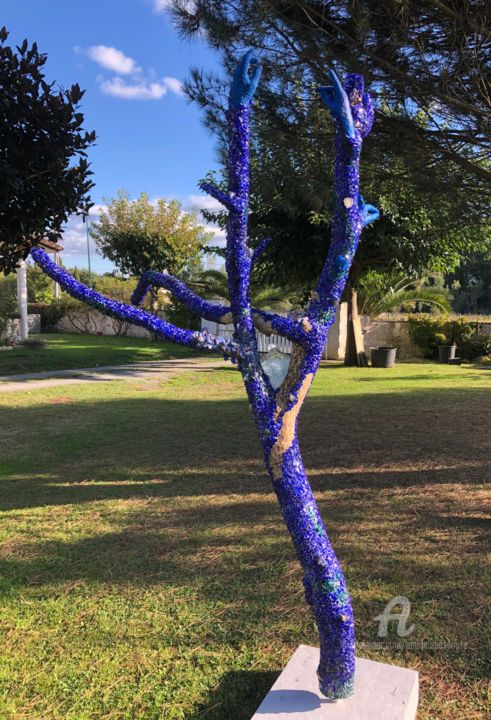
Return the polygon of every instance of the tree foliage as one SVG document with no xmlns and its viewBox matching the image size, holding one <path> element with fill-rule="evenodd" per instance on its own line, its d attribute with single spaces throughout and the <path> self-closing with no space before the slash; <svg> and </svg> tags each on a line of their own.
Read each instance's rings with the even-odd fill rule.
<svg viewBox="0 0 491 720">
<path fill-rule="evenodd" d="M 54 299 L 54 282 L 34 263 L 27 263 L 27 294 L 29 303 L 51 303 Z"/>
<path fill-rule="evenodd" d="M 317 276 L 330 241 L 332 197 L 329 179 L 332 163 L 332 127 L 321 110 L 314 87 L 325 84 L 328 66 L 363 72 L 377 101 L 377 120 L 362 159 L 362 176 L 365 198 L 383 211 L 380 219 L 366 230 L 349 278 L 354 285 L 366 270 L 401 269 L 407 274 L 420 274 L 428 268 L 448 271 L 457 265 L 462 255 L 472 252 L 490 237 L 485 208 L 489 165 L 483 156 L 487 96 L 482 71 L 484 53 L 482 36 L 470 27 L 484 24 L 485 6 L 484 2 L 435 3 L 430 0 L 379 3 L 342 0 L 327 3 L 257 0 L 237 0 L 233 2 L 197 2 L 193 4 L 174 2 L 174 18 L 185 36 L 201 31 L 212 46 L 220 51 L 226 76 L 231 70 L 238 47 L 251 46 L 259 49 L 264 67 L 263 78 L 255 98 L 255 131 L 252 146 L 252 192 L 249 231 L 253 244 L 270 235 L 273 239 L 256 270 L 269 282 L 289 282 L 293 267 L 298 282 L 308 287 Z M 226 81 L 194 70 L 186 88 L 189 96 L 205 108 L 205 122 L 222 140 L 225 130 L 224 107 Z"/>
<path fill-rule="evenodd" d="M 178 200 L 169 200 L 159 199 L 153 204 L 146 193 L 141 193 L 138 199 L 132 200 L 128 192 L 120 191 L 117 197 L 109 201 L 106 210 L 101 213 L 100 220 L 92 225 L 91 234 L 103 256 L 113 261 L 122 274 L 139 275 L 150 269 L 162 271 L 166 270 L 172 274 L 178 274 L 197 257 L 210 235 L 198 221 L 197 214 L 184 212 Z"/>
<path fill-rule="evenodd" d="M 311 92 L 313 86 L 323 84 L 327 66 L 363 73 L 371 86 L 371 92 L 380 99 L 377 121 L 377 135 L 415 149 L 420 167 L 425 168 L 425 158 L 444 163 L 451 160 L 472 177 L 491 180 L 491 168 L 486 158 L 491 108 L 489 77 L 486 72 L 491 24 L 489 5 L 485 0 L 352 0 L 332 0 L 328 2 L 304 0 L 196 0 L 192 3 L 173 0 L 174 17 L 181 31 L 187 36 L 200 32 L 223 56 L 225 67 L 231 71 L 238 48 L 255 46 L 260 52 L 264 70 L 260 91 L 260 101 L 269 98 L 272 114 L 288 123 Z M 200 74 L 195 72 L 195 89 L 198 94 L 205 88 L 200 83 Z M 215 82 L 216 89 L 223 89 L 223 83 Z"/>
<path fill-rule="evenodd" d="M 15 276 L 4 277 L 0 275 L 0 336 L 3 332 L 7 324 L 9 318 L 17 314 L 18 310 L 16 282 Z"/>
<path fill-rule="evenodd" d="M 69 90 L 55 90 L 52 83 L 46 82 L 43 69 L 48 56 L 39 52 L 35 42 L 30 48 L 26 39 L 16 50 L 6 44 L 9 32 L 4 27 L 0 31 L 0 209 L 0 271 L 8 273 L 14 270 L 19 260 L 28 256 L 29 249 L 45 237 L 55 241 L 61 237 L 61 229 L 71 213 L 87 213 L 90 206 L 89 191 L 93 185 L 86 152 L 95 139 L 95 133 L 83 130 L 84 117 L 78 108 L 84 93 L 76 83 Z"/>
<path fill-rule="evenodd" d="M 462 258 L 491 243 L 489 229 L 481 198 L 471 193 L 458 193 L 457 188 L 460 171 L 457 167 L 448 168 L 446 185 L 435 184 L 431 191 L 421 184 L 418 174 L 413 174 L 408 167 L 404 151 L 395 146 L 382 150 L 378 166 L 363 164 L 364 197 L 381 210 L 381 218 L 366 229 L 350 272 L 350 284 L 356 286 L 367 271 L 389 271 L 417 277 L 428 271 L 450 272 L 457 267 Z M 333 192 L 328 179 L 329 168 L 332 162 L 330 137 L 321 138 L 322 126 L 316 124 L 318 112 L 310 113 L 310 131 L 307 123 L 296 131 L 303 138 L 288 137 L 288 142 L 264 124 L 257 126 L 252 152 L 252 192 L 250 202 L 249 236 L 253 246 L 269 236 L 271 241 L 255 268 L 255 277 L 265 284 L 295 284 L 308 289 L 319 273 L 331 239 Z M 207 212 L 207 219 L 223 223 L 226 216 Z M 456 193 L 448 192 L 453 187 Z"/>
<path fill-rule="evenodd" d="M 473 255 L 468 261 L 464 263 L 451 275 L 447 279 L 454 295 L 453 308 L 458 313 L 491 314 L 491 249 L 486 252 L 480 252 Z"/>
</svg>

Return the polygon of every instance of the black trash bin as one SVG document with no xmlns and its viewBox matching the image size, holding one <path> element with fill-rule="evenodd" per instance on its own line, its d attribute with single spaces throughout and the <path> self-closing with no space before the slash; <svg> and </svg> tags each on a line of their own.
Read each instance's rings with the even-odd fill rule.
<svg viewBox="0 0 491 720">
<path fill-rule="evenodd" d="M 438 347 L 438 353 L 439 363 L 448 364 L 450 360 L 455 358 L 456 349 L 456 345 L 443 345 Z"/>
<path fill-rule="evenodd" d="M 371 354 L 371 363 L 372 367 L 383 368 L 392 368 L 395 364 L 397 348 L 388 346 L 386 347 L 382 346 L 377 348 L 371 348 L 370 352 Z"/>
</svg>

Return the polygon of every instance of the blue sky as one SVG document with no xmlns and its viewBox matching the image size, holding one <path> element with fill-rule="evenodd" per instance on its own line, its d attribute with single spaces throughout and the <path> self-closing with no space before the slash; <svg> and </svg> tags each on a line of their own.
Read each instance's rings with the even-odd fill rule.
<svg viewBox="0 0 491 720">
<path fill-rule="evenodd" d="M 152 197 L 178 198 L 187 209 L 214 206 L 212 200 L 202 195 L 196 184 L 208 171 L 217 167 L 214 139 L 201 123 L 201 114 L 198 108 L 190 104 L 180 90 L 180 84 L 188 75 L 191 66 L 217 70 L 217 56 L 201 41 L 184 41 L 177 35 L 165 10 L 166 0 L 34 0 L 3 0 L 1 21 L 10 32 L 9 44 L 20 44 L 24 38 L 37 42 L 40 50 L 47 53 L 46 78 L 66 88 L 76 81 L 86 92 L 82 102 L 86 128 L 97 132 L 97 143 L 89 152 L 95 183 L 91 199 L 102 206 L 104 197 L 114 197 L 118 189 L 128 190 L 134 197 L 144 190 Z M 72 219 L 64 235 L 64 262 L 68 265 L 86 266 L 85 226 L 77 219 Z M 98 271 L 111 269 L 111 263 L 97 256 L 91 244 L 92 265 Z"/>
</svg>

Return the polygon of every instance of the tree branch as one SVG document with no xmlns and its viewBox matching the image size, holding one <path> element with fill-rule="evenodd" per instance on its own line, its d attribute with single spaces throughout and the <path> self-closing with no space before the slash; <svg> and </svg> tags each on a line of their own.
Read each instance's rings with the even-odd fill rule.
<svg viewBox="0 0 491 720">
<path fill-rule="evenodd" d="M 483 164 L 481 165 L 474 161 L 467 159 L 464 155 L 459 153 L 454 147 L 451 142 L 446 146 L 438 142 L 438 134 L 441 138 L 441 133 L 434 132 L 430 131 L 425 128 L 419 128 L 413 124 L 408 122 L 404 122 L 385 115 L 384 119 L 388 125 L 401 132 L 411 139 L 424 144 L 435 152 L 439 153 L 474 175 L 487 181 L 491 181 L 491 171 Z M 472 141 L 466 137 L 463 141 L 467 143 Z"/>
<path fill-rule="evenodd" d="M 487 28 L 484 24 L 480 25 L 462 11 L 462 13 L 459 13 L 450 8 L 439 0 L 430 0 L 430 3 L 436 6 L 442 13 L 456 22 L 461 24 L 479 35 L 489 36 L 491 33 L 491 28 Z"/>
<path fill-rule="evenodd" d="M 411 82 L 420 91 L 428 93 L 428 90 L 419 82 L 395 66 L 387 60 L 381 57 L 364 45 L 353 36 L 346 32 L 340 25 L 336 23 L 326 15 L 321 13 L 310 7 L 310 13 L 317 16 L 320 24 L 316 23 L 315 19 L 309 13 L 305 7 L 301 6 L 300 8 L 306 16 L 309 22 L 324 34 L 329 35 L 322 25 L 324 22 L 332 27 L 347 40 L 351 47 L 356 47 L 359 51 L 384 67 L 395 76 L 407 82 Z M 457 98 L 450 96 L 435 89 L 433 92 L 434 96 L 465 113 L 470 113 L 479 118 L 483 114 L 487 115 L 490 113 L 485 113 L 479 108 L 469 103 L 462 101 Z"/>
<path fill-rule="evenodd" d="M 58 283 L 67 292 L 73 297 L 83 302 L 104 314 L 145 328 L 165 340 L 197 350 L 213 352 L 221 352 L 235 360 L 239 358 L 239 345 L 233 340 L 205 333 L 181 329 L 145 311 L 108 298 L 77 281 L 65 270 L 54 263 L 45 252 L 38 248 L 32 248 L 31 253 L 32 257 L 45 273 Z"/>
</svg>

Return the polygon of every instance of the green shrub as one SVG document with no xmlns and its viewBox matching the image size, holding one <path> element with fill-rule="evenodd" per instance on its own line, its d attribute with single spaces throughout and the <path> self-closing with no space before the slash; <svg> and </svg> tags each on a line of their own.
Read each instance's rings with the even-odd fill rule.
<svg viewBox="0 0 491 720">
<path fill-rule="evenodd" d="M 484 356 L 491 352 L 491 337 L 483 335 L 479 332 L 479 323 L 468 319 L 464 317 L 455 319 L 451 319 L 446 316 L 434 317 L 421 315 L 417 317 L 408 317 L 410 341 L 422 350 L 426 358 L 433 359 L 437 357 L 439 344 L 456 344 L 459 357 L 468 360 L 473 360 L 479 357 Z"/>
<path fill-rule="evenodd" d="M 184 304 L 174 298 L 173 298 L 171 302 L 164 307 L 165 319 L 181 328 L 193 330 L 199 330 L 201 323 L 200 316 L 192 311 Z"/>
<path fill-rule="evenodd" d="M 435 333 L 435 339 L 439 346 L 440 345 L 444 345 L 448 342 L 444 333 Z"/>
<path fill-rule="evenodd" d="M 55 329 L 56 325 L 66 312 L 69 302 L 65 299 L 61 299 L 59 300 L 55 300 L 51 303 L 35 302 L 28 304 L 28 313 L 40 314 L 41 318 L 41 332 L 49 332 Z"/>
<path fill-rule="evenodd" d="M 17 316 L 18 312 L 17 300 L 16 279 L 15 275 L 10 275 L 5 277 L 1 275 L 0 282 L 0 335 L 5 328 L 9 318 Z"/>
<path fill-rule="evenodd" d="M 491 354 L 491 336 L 488 335 L 476 334 L 474 336 L 470 337 L 461 343 L 458 347 L 458 353 L 461 358 L 472 361 Z"/>
<path fill-rule="evenodd" d="M 131 296 L 137 285 L 137 278 L 129 278 L 127 279 L 120 277 L 107 274 L 96 278 L 93 284 L 94 289 L 104 295 L 113 299 L 129 304 L 131 304 Z"/>
<path fill-rule="evenodd" d="M 409 334 L 412 343 L 422 350 L 426 358 L 433 359 L 437 356 L 438 348 L 438 344 L 443 344 L 440 339 L 442 336 L 446 342 L 446 336 L 443 330 L 444 323 L 441 316 L 437 318 L 429 316 L 420 316 L 416 317 L 409 317 L 408 321 L 409 325 Z"/>
<path fill-rule="evenodd" d="M 50 304 L 54 299 L 54 283 L 52 279 L 44 273 L 42 269 L 35 264 L 28 263 L 27 268 L 27 285 L 28 301 L 34 303 Z"/>
</svg>

